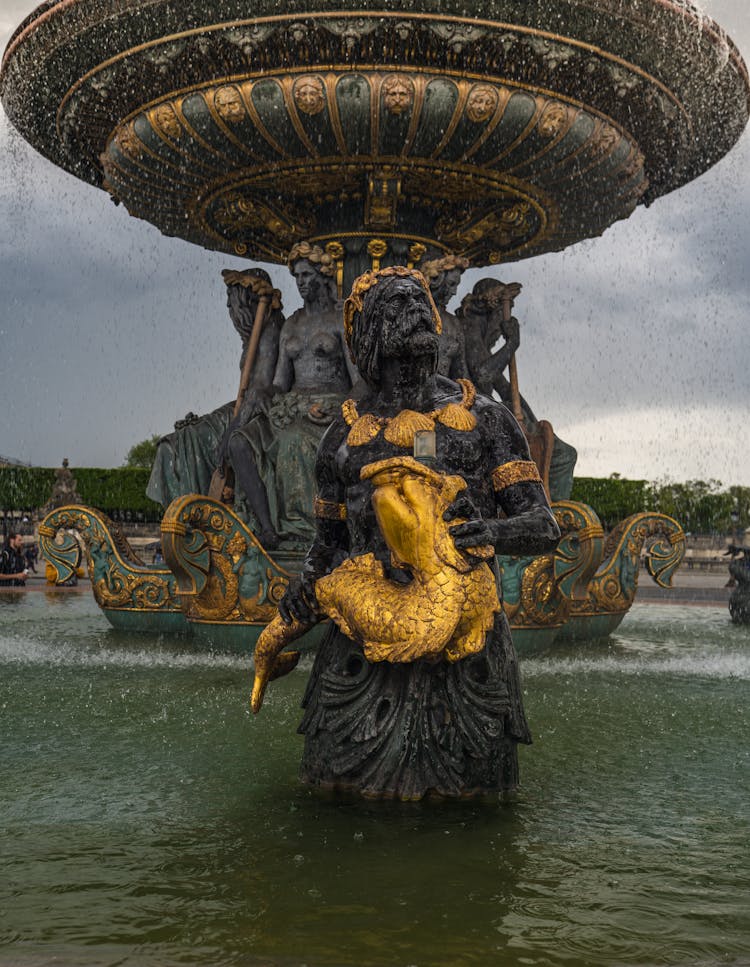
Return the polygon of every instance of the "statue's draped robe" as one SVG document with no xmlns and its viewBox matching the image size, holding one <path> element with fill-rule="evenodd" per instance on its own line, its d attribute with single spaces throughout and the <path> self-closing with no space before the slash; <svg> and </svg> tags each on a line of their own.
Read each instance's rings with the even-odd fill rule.
<svg viewBox="0 0 750 967">
<path fill-rule="evenodd" d="M 198 417 L 192 414 L 176 426 L 174 432 L 160 439 L 146 492 L 148 497 L 166 507 L 177 497 L 187 494 L 207 494 L 216 465 L 217 450 L 232 417 L 234 402 L 229 402 L 209 413 Z"/>
<path fill-rule="evenodd" d="M 314 470 L 317 449 L 323 434 L 342 402 L 342 395 L 321 392 L 303 393 L 292 391 L 274 396 L 267 413 L 259 413 L 232 433 L 232 438 L 239 436 L 252 452 L 268 498 L 270 517 L 275 530 L 285 539 L 308 546 L 314 536 L 312 503 L 315 491 Z M 192 493 L 207 494 L 216 465 L 216 456 L 219 445 L 231 421 L 234 404 L 228 403 L 210 413 L 189 421 L 160 441 L 147 489 L 147 496 L 166 507 L 176 497 Z M 240 493 L 234 508 L 242 518 L 255 523 Z M 313 406 L 314 417 L 309 416 Z"/>
<path fill-rule="evenodd" d="M 446 796 L 514 790 L 518 783 L 517 742 L 530 743 L 530 734 L 523 710 L 517 662 L 506 617 L 500 613 L 483 652 L 454 663 L 421 660 L 407 664 L 367 663 L 360 647 L 332 626 L 319 648 L 303 702 L 305 713 L 299 730 L 306 738 L 301 774 L 306 781 L 331 787 L 356 788 L 365 795 L 417 800 L 430 792 Z"/>
<path fill-rule="evenodd" d="M 308 546 L 315 534 L 312 507 L 315 492 L 314 471 L 317 449 L 323 434 L 341 405 L 343 395 L 320 392 L 303 393 L 292 390 L 274 397 L 267 413 L 260 413 L 234 432 L 233 437 L 240 436 L 253 453 L 258 471 L 266 491 L 273 528 L 283 539 Z"/>
</svg>

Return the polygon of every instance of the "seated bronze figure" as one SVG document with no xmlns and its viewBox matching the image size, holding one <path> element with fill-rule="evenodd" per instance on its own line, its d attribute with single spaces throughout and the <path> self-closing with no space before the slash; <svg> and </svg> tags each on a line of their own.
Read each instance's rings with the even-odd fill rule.
<svg viewBox="0 0 750 967">
<path fill-rule="evenodd" d="M 243 407 L 238 417 L 233 417 L 234 399 L 203 415 L 189 413 L 175 424 L 173 432 L 160 439 L 146 494 L 166 508 L 176 497 L 192 493 L 208 495 L 213 477 L 225 454 L 221 444 L 229 428 L 241 425 L 257 404 L 257 400 L 267 395 L 273 379 L 278 352 L 279 337 L 284 318 L 278 291 L 274 291 L 264 319 L 262 333 L 250 376 Z M 240 270 L 223 270 L 222 275 L 227 288 L 227 306 L 231 320 L 242 341 L 242 351 L 238 366 L 242 372 L 261 292 L 271 289 L 271 279 L 266 271 L 256 267 Z"/>
<path fill-rule="evenodd" d="M 307 546 L 315 531 L 310 507 L 314 493 L 314 464 L 318 443 L 351 387 L 356 373 L 348 358 L 336 304 L 334 268 L 320 248 L 305 242 L 293 246 L 288 263 L 304 305 L 285 320 L 280 331 L 272 381 L 250 396 L 238 419 L 229 428 L 222 443 L 235 474 L 238 491 L 247 504 L 248 516 L 263 547 L 271 550 L 281 544 Z"/>
</svg>

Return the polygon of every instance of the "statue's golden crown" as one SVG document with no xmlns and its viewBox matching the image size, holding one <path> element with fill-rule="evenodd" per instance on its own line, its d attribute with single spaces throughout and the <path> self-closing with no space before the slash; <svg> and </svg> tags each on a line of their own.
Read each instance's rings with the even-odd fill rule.
<svg viewBox="0 0 750 967">
<path fill-rule="evenodd" d="M 443 273 L 454 269 L 465 270 L 469 267 L 469 260 L 465 257 L 452 254 L 449 254 L 437 259 L 426 261 L 422 264 L 421 270 L 429 283 Z"/>
</svg>

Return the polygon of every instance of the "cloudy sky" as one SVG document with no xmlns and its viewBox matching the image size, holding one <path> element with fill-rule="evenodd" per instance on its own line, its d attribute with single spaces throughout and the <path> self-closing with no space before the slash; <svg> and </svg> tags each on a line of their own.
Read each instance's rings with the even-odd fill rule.
<svg viewBox="0 0 750 967">
<path fill-rule="evenodd" d="M 611 228 L 602 238 L 504 269 L 503 279 L 524 284 L 515 310 L 523 326 L 518 361 L 520 387 L 539 417 L 547 418 L 579 452 L 578 474 L 683 479 L 700 478 L 750 485 L 750 137 L 747 132 L 731 153 L 703 177 Z M 205 412 L 236 395 L 238 342 L 226 310 L 221 268 L 239 266 L 239 261 L 168 238 L 113 205 L 106 194 L 53 167 L 17 136 L 0 111 L 0 454 L 39 465 L 56 465 L 67 455 L 73 465 L 119 466 L 133 442 L 166 431 L 188 411 Z M 750 18 L 746 0 L 703 0 L 703 9 L 727 29 L 747 61 L 750 57 Z M 35 0 L 0 0 L 0 49 L 4 49 L 12 30 L 36 5 Z M 269 267 L 290 312 L 300 302 L 285 268 Z M 467 271 L 459 297 L 488 270 Z"/>
</svg>

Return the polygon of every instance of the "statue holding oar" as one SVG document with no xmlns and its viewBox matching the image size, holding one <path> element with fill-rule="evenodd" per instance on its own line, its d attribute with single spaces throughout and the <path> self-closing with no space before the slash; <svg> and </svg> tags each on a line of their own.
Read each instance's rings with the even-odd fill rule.
<svg viewBox="0 0 750 967">
<path fill-rule="evenodd" d="M 263 409 L 271 395 L 272 380 L 278 353 L 279 326 L 269 327 L 265 333 L 263 352 L 258 352 L 264 333 L 264 323 L 271 309 L 281 311 L 280 293 L 272 287 L 270 281 L 253 272 L 223 270 L 222 275 L 227 286 L 229 311 L 243 338 L 243 348 L 240 383 L 230 422 L 223 441 L 228 441 L 235 430 Z M 227 459 L 226 449 L 220 447 L 221 459 L 212 477 L 208 495 L 227 503 L 234 502 L 235 471 Z M 255 309 L 251 328 L 247 325 L 250 313 L 246 310 L 254 305 Z M 242 298 L 242 290 L 253 292 L 250 299 Z M 248 394 L 252 376 L 254 378 L 252 391 Z"/>
<path fill-rule="evenodd" d="M 314 533 L 312 506 L 314 491 L 313 469 L 318 442 L 346 396 L 351 393 L 356 373 L 344 345 L 333 260 L 321 248 L 302 241 L 294 245 L 289 254 L 289 265 L 304 305 L 284 320 L 279 294 L 264 269 L 224 270 L 230 316 L 243 341 L 240 388 L 235 400 L 202 417 L 190 414 L 160 443 L 148 490 L 149 496 L 167 506 L 175 497 L 190 493 L 205 494 L 234 504 L 235 511 L 252 527 L 264 548 L 273 549 L 282 544 L 290 550 L 306 547 Z"/>
<path fill-rule="evenodd" d="M 272 288 L 270 276 L 261 268 L 251 267 L 240 270 L 224 270 L 222 274 L 227 288 L 227 304 L 230 318 L 242 341 L 241 372 L 241 394 L 247 407 L 268 395 L 273 380 L 278 352 L 279 337 L 284 318 L 278 292 Z M 241 422 L 244 413 L 237 413 L 236 398 L 203 415 L 189 413 L 175 424 L 174 431 L 160 439 L 147 490 L 148 497 L 167 507 L 176 497 L 188 494 L 208 494 L 219 460 L 218 451 L 232 421 Z M 256 318 L 263 322 L 258 329 L 259 343 L 251 356 L 250 344 Z M 270 297 L 264 312 L 260 313 L 261 292 Z"/>
<path fill-rule="evenodd" d="M 346 350 L 337 303 L 334 261 L 319 247 L 303 242 L 294 245 L 289 256 L 289 265 L 304 304 L 282 323 L 272 379 L 268 385 L 249 382 L 257 388 L 248 392 L 222 442 L 222 451 L 234 472 L 239 497 L 244 498 L 250 522 L 265 549 L 306 547 L 314 533 L 313 505 L 315 456 L 320 438 L 352 388 L 356 373 Z M 261 334 L 258 361 L 266 362 Z"/>
<path fill-rule="evenodd" d="M 495 279 L 487 278 L 477 282 L 470 294 L 464 297 L 457 314 L 463 324 L 467 366 L 471 377 L 480 392 L 491 395 L 494 390 L 513 413 L 526 434 L 532 456 L 539 467 L 547 492 L 552 500 L 568 499 L 572 490 L 574 469 L 577 458 L 576 450 L 557 436 L 548 421 L 538 419 L 520 392 L 516 356 L 520 343 L 520 326 L 512 314 L 513 306 L 523 287 L 518 283 L 505 284 Z M 501 339 L 503 344 L 495 348 Z M 508 378 L 503 374 L 507 368 Z"/>
</svg>

